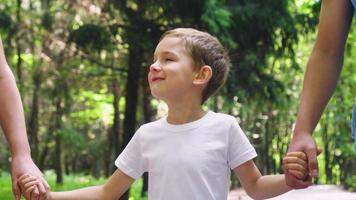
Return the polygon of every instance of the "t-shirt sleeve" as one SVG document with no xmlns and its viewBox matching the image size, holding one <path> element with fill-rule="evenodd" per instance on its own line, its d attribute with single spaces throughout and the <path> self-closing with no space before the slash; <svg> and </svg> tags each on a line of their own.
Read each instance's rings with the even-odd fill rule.
<svg viewBox="0 0 356 200">
<path fill-rule="evenodd" d="M 234 169 L 244 163 L 256 157 L 258 155 L 257 154 L 254 148 L 249 141 L 247 137 L 240 127 L 238 123 L 234 120 L 230 128 L 228 145 L 228 162 L 230 169 Z"/>
<path fill-rule="evenodd" d="M 115 162 L 116 167 L 119 169 L 127 175 L 135 179 L 137 179 L 142 176 L 142 174 L 146 171 L 144 161 L 142 154 L 140 142 L 140 130 L 137 130 L 136 132 L 128 144 L 123 151 L 118 157 Z"/>
</svg>

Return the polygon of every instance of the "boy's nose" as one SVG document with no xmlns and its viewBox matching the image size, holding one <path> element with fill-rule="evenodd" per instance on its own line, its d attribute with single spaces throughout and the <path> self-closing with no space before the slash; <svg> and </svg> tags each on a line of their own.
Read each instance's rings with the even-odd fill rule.
<svg viewBox="0 0 356 200">
<path fill-rule="evenodd" d="M 156 63 L 152 63 L 150 66 L 150 72 L 154 72 L 152 71 L 156 72 L 161 70 L 161 68 L 158 62 L 154 62 Z"/>
</svg>

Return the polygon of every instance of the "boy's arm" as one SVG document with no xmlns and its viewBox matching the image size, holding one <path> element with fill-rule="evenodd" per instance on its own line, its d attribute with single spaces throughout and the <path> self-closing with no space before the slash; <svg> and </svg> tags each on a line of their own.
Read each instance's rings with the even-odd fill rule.
<svg viewBox="0 0 356 200">
<path fill-rule="evenodd" d="M 134 179 L 124 174 L 121 170 L 117 169 L 114 173 L 104 185 L 89 187 L 71 191 L 61 192 L 51 192 L 51 200 L 108 200 L 115 200 L 119 198 L 130 186 L 134 181 Z"/>
<path fill-rule="evenodd" d="M 237 167 L 233 170 L 236 175 L 239 179 L 241 184 L 246 191 L 248 195 L 255 199 L 264 199 L 269 198 L 280 195 L 291 190 L 291 188 L 286 184 L 285 180 L 284 175 L 272 175 L 262 176 L 259 170 L 254 163 L 253 160 L 250 160 Z"/>
</svg>

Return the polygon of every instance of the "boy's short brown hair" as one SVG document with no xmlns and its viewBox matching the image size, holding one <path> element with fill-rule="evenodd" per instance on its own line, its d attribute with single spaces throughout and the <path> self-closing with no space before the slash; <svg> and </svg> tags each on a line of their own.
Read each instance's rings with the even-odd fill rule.
<svg viewBox="0 0 356 200">
<path fill-rule="evenodd" d="M 163 34 L 160 40 L 166 37 L 174 37 L 181 38 L 184 42 L 186 48 L 193 60 L 196 68 L 199 69 L 203 66 L 206 65 L 210 66 L 212 70 L 212 76 L 207 86 L 203 91 L 202 98 L 202 104 L 212 95 L 216 93 L 225 82 L 230 66 L 230 60 L 227 52 L 221 44 L 218 39 L 206 32 L 199 31 L 195 29 L 189 28 L 176 28 L 168 31 Z"/>
</svg>

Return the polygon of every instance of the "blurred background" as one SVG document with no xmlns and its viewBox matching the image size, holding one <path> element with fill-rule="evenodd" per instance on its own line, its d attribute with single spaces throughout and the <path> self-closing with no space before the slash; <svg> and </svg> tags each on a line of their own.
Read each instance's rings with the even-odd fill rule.
<svg viewBox="0 0 356 200">
<path fill-rule="evenodd" d="M 314 44 L 321 1 L 317 0 L 118 0 L 0 0 L 0 31 L 7 59 L 16 77 L 25 110 L 28 134 L 33 158 L 40 169 L 46 171 L 46 176 L 54 190 L 63 190 L 101 183 L 115 170 L 114 161 L 126 145 L 139 126 L 164 115 L 166 109 L 162 103 L 151 97 L 147 82 L 148 67 L 152 61 L 152 55 L 162 33 L 176 27 L 191 27 L 206 31 L 219 38 L 229 51 L 233 65 L 226 86 L 205 104 L 207 109 L 234 115 L 258 152 L 257 165 L 264 174 L 283 173 L 281 162 L 289 144 L 296 116 L 306 62 Z M 314 134 L 318 144 L 324 151 L 319 157 L 320 177 L 315 180 L 315 184 L 334 184 L 349 190 L 356 190 L 356 154 L 353 150 L 350 124 L 352 107 L 356 99 L 356 32 L 352 27 L 347 44 L 344 66 L 339 85 Z M 0 133 L 0 199 L 12 199 L 9 171 L 10 154 L 5 138 Z M 143 199 L 147 190 L 147 174 L 131 188 L 131 199 Z M 233 176 L 231 188 L 239 187 L 238 181 Z"/>
</svg>

